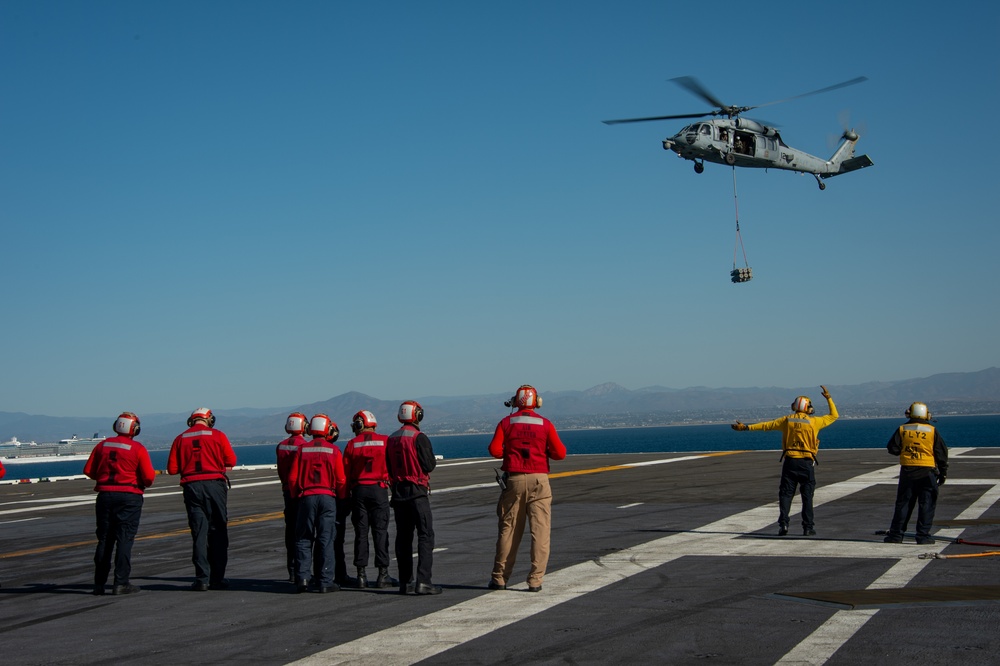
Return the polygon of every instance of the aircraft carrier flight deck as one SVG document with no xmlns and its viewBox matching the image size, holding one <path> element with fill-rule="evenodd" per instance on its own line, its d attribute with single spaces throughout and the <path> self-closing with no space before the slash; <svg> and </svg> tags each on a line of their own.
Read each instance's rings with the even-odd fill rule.
<svg viewBox="0 0 1000 666">
<path fill-rule="evenodd" d="M 132 555 L 132 581 L 142 593 L 125 596 L 93 596 L 94 483 L 84 479 L 11 484 L 10 469 L 0 491 L 0 653 L 8 664 L 415 664 L 886 664 L 997 664 L 1000 656 L 1000 449 L 955 447 L 937 506 L 932 545 L 916 545 L 911 530 L 902 544 L 882 543 L 894 502 L 899 464 L 883 450 L 824 450 L 817 470 L 816 537 L 803 537 L 795 498 L 790 535 L 777 537 L 778 451 L 576 455 L 552 464 L 553 513 L 552 553 L 541 593 L 527 592 L 528 540 L 526 534 L 508 591 L 488 590 L 497 530 L 495 459 L 443 460 L 431 476 L 436 546 L 433 581 L 445 590 L 438 596 L 401 596 L 395 588 L 297 594 L 286 579 L 280 487 L 273 469 L 238 469 L 231 473 L 228 590 L 192 592 L 191 540 L 177 477 L 161 475 L 146 493 L 141 525 Z M 347 548 L 350 573 L 353 532 L 348 521 Z"/>
</svg>

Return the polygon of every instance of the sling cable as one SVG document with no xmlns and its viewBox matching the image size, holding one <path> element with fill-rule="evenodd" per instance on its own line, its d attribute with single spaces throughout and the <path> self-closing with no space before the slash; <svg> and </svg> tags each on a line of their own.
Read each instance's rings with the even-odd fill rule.
<svg viewBox="0 0 1000 666">
<path fill-rule="evenodd" d="M 749 282 L 753 277 L 751 268 L 748 263 L 746 252 L 741 236 L 739 220 L 738 203 L 736 180 L 736 167 L 732 166 L 733 178 L 734 201 L 736 221 L 736 239 L 734 247 L 733 265 L 733 269 L 730 274 L 732 283 L 742 283 Z M 742 250 L 744 264 L 744 268 L 737 268 L 737 252 Z"/>
</svg>

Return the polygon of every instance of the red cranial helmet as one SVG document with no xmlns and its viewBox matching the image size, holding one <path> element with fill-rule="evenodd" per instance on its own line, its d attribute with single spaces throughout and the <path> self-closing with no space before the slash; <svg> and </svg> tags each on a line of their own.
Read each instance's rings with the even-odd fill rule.
<svg viewBox="0 0 1000 666">
<path fill-rule="evenodd" d="M 371 412 L 367 410 L 361 410 L 354 415 L 352 419 L 352 431 L 356 434 L 367 428 L 377 428 L 377 421 L 375 415 Z"/>
<path fill-rule="evenodd" d="M 130 437 L 136 437 L 140 432 L 140 422 L 138 417 L 132 412 L 122 412 L 115 421 L 113 428 L 117 434 Z"/>
<path fill-rule="evenodd" d="M 513 406 L 519 409 L 531 409 L 540 408 L 542 404 L 542 400 L 533 386 L 527 385 L 522 385 L 517 390 L 511 401 Z"/>
<path fill-rule="evenodd" d="M 401 404 L 398 411 L 397 418 L 402 424 L 419 424 L 422 420 L 424 413 L 422 407 L 415 401 L 406 401 Z"/>
<path fill-rule="evenodd" d="M 336 424 L 326 414 L 318 414 L 313 416 L 309 423 L 308 431 L 311 436 L 318 437 L 322 437 L 331 442 L 335 441 L 339 436 L 339 430 Z"/>
<path fill-rule="evenodd" d="M 187 419 L 187 426 L 192 427 L 196 421 L 201 420 L 205 421 L 210 428 L 214 426 L 216 419 L 210 408 L 198 408 L 192 412 L 191 416 Z"/>
<path fill-rule="evenodd" d="M 285 432 L 292 435 L 300 435 L 304 433 L 308 423 L 305 414 L 298 412 L 294 412 L 287 417 L 285 427 Z"/>
</svg>

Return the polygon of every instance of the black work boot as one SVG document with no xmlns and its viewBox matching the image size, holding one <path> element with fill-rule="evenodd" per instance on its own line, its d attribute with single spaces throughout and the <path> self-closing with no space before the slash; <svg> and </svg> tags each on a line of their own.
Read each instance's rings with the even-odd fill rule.
<svg viewBox="0 0 1000 666">
<path fill-rule="evenodd" d="M 368 587 L 368 583 L 366 574 L 365 567 L 357 567 L 357 581 L 356 586 L 360 589 L 364 589 Z"/>
<path fill-rule="evenodd" d="M 388 574 L 388 567 L 379 567 L 379 573 L 375 585 L 376 588 L 383 589 L 393 587 L 395 583 Z"/>
</svg>

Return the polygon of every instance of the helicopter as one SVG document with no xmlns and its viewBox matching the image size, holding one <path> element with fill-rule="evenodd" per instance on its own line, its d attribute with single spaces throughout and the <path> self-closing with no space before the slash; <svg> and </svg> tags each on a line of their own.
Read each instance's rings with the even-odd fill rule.
<svg viewBox="0 0 1000 666">
<path fill-rule="evenodd" d="M 692 119 L 716 116 L 721 118 L 692 123 L 662 142 L 663 148 L 675 152 L 680 158 L 694 161 L 694 171 L 699 174 L 704 171 L 704 163 L 708 162 L 738 167 L 780 169 L 814 174 L 821 191 L 826 189 L 825 179 L 872 166 L 873 162 L 868 155 L 855 156 L 855 148 L 860 136 L 852 129 L 844 129 L 840 144 L 830 159 L 825 160 L 789 146 L 785 144 L 776 128 L 763 122 L 742 117 L 743 112 L 833 90 L 867 81 L 867 77 L 859 77 L 817 90 L 787 98 L 753 106 L 733 106 L 724 104 L 693 76 L 682 76 L 670 80 L 717 108 L 701 113 L 609 120 L 602 121 L 608 125 L 677 119 Z"/>
</svg>

